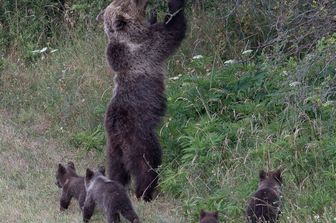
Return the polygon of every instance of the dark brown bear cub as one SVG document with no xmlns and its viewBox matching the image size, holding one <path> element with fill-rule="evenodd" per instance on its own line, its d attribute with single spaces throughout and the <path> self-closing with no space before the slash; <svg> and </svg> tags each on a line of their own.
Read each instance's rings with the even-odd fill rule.
<svg viewBox="0 0 336 223">
<path fill-rule="evenodd" d="M 77 200 L 78 200 L 80 208 L 82 209 L 85 200 L 86 194 L 84 182 L 84 177 L 81 177 L 77 175 L 75 167 L 73 162 L 69 162 L 65 168 L 62 164 L 59 164 L 58 169 L 56 175 L 56 185 L 60 188 L 62 188 L 62 194 L 60 200 L 60 210 L 62 211 L 68 208 L 70 202 L 73 197 Z"/>
<path fill-rule="evenodd" d="M 207 212 L 203 210 L 201 210 L 200 217 L 200 223 L 219 223 L 218 218 L 218 214 L 217 210 L 216 212 Z"/>
<path fill-rule="evenodd" d="M 128 184 L 132 175 L 136 185 L 136 196 L 147 201 L 151 201 L 158 181 L 158 174 L 156 170 L 161 164 L 162 153 L 156 130 L 165 114 L 166 108 L 165 83 L 164 69 L 166 60 L 177 50 L 185 36 L 186 28 L 186 21 L 183 10 L 186 0 L 168 0 L 169 12 L 163 22 L 157 22 L 154 14 L 149 24 L 145 18 L 145 11 L 148 0 L 114 0 L 98 18 L 104 19 L 104 29 L 109 41 L 107 48 L 107 61 L 115 74 L 113 95 L 105 116 L 105 126 L 107 137 L 108 177 L 124 185 Z"/>
<path fill-rule="evenodd" d="M 251 199 L 246 211 L 247 219 L 248 223 L 274 223 L 278 220 L 280 212 L 280 207 L 281 187 L 282 183 L 281 170 L 266 172 L 263 170 L 261 170 L 259 176 L 260 179 L 257 191 Z"/>
<path fill-rule="evenodd" d="M 85 180 L 85 186 L 87 194 L 83 209 L 83 218 L 84 222 L 88 222 L 92 216 L 96 205 L 98 205 L 106 214 L 108 223 L 116 223 L 120 222 L 119 213 L 128 220 L 133 223 L 139 223 L 138 217 L 133 208 L 130 200 L 124 187 L 119 183 L 115 181 L 110 180 L 101 173 L 100 171 L 94 172 L 87 168 Z"/>
</svg>

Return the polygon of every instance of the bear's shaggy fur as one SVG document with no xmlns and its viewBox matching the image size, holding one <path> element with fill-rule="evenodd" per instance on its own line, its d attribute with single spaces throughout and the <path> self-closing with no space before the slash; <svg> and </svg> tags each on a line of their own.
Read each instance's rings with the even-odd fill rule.
<svg viewBox="0 0 336 223">
<path fill-rule="evenodd" d="M 282 179 L 281 174 L 281 170 L 266 172 L 263 169 L 259 174 L 259 179 L 260 179 L 258 188 L 253 197 L 252 197 L 246 210 L 247 220 L 250 223 L 265 223 L 263 222 L 273 223 L 277 222 L 280 212 L 280 204 Z"/>
<path fill-rule="evenodd" d="M 69 205 L 72 198 L 74 198 L 79 201 L 78 202 L 81 209 L 83 207 L 86 195 L 86 192 L 84 182 L 84 177 L 78 176 L 73 162 L 69 162 L 65 168 L 62 164 L 58 164 L 58 168 L 56 174 L 56 185 L 60 188 L 62 188 L 62 194 L 60 200 L 60 210 L 63 211 L 68 208 Z"/>
<path fill-rule="evenodd" d="M 105 126 L 107 137 L 108 177 L 119 182 L 124 185 L 128 184 L 131 176 L 135 177 L 137 198 L 142 198 L 146 201 L 150 201 L 153 197 L 153 193 L 158 181 L 158 175 L 156 170 L 161 163 L 161 150 L 158 138 L 156 133 L 156 129 L 165 113 L 166 107 L 164 67 L 166 59 L 173 54 L 180 45 L 185 36 L 186 28 L 186 21 L 183 10 L 185 0 L 168 0 L 169 13 L 175 15 L 167 15 L 164 22 L 151 24 L 144 18 L 147 0 L 114 0 L 104 11 L 101 16 L 104 21 L 104 29 L 108 37 L 107 58 L 109 64 L 116 74 L 112 99 L 109 105 L 105 118 Z"/>
<path fill-rule="evenodd" d="M 88 222 L 90 219 L 94 211 L 96 205 L 100 206 L 101 209 L 103 209 L 107 217 L 107 223 L 116 223 L 120 222 L 119 213 L 132 223 L 139 223 L 138 217 L 133 208 L 130 200 L 124 187 L 119 183 L 115 181 L 110 180 L 103 175 L 100 171 L 94 172 L 87 168 L 85 180 L 85 186 L 87 194 L 83 209 L 83 218 L 84 222 Z"/>
<path fill-rule="evenodd" d="M 218 214 L 217 210 L 216 212 L 207 212 L 203 210 L 201 210 L 200 217 L 200 223 L 219 223 L 218 218 Z"/>
</svg>

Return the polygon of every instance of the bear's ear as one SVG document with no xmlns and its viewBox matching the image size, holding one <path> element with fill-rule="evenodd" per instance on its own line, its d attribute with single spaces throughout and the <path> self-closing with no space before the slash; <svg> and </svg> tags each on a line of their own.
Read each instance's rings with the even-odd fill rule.
<svg viewBox="0 0 336 223">
<path fill-rule="evenodd" d="M 65 168 L 62 164 L 59 164 L 58 167 L 58 173 L 63 174 L 67 173 L 66 172 L 66 169 Z"/>
<path fill-rule="evenodd" d="M 200 221 L 202 219 L 206 216 L 206 212 L 202 209 L 200 213 Z"/>
<path fill-rule="evenodd" d="M 282 175 L 281 177 L 282 170 L 281 169 L 277 169 L 274 173 L 273 175 L 274 179 L 276 179 L 281 185 L 282 183 Z"/>
<path fill-rule="evenodd" d="M 86 178 L 89 182 L 91 180 L 94 174 L 94 173 L 91 169 L 87 168 L 86 173 Z"/>
<path fill-rule="evenodd" d="M 260 170 L 259 175 L 259 179 L 261 180 L 265 180 L 266 178 L 267 173 L 263 170 Z"/>
<path fill-rule="evenodd" d="M 100 22 L 104 22 L 104 17 L 105 9 L 101 10 L 100 12 L 96 17 L 96 21 Z"/>
<path fill-rule="evenodd" d="M 141 10 L 145 10 L 147 6 L 148 0 L 132 0 L 136 7 Z"/>
<path fill-rule="evenodd" d="M 99 165 L 98 170 L 101 174 L 105 176 L 105 167 L 104 166 L 100 166 Z"/>
<path fill-rule="evenodd" d="M 75 171 L 76 170 L 75 167 L 74 163 L 71 161 L 69 161 L 67 165 L 67 166 Z"/>
</svg>

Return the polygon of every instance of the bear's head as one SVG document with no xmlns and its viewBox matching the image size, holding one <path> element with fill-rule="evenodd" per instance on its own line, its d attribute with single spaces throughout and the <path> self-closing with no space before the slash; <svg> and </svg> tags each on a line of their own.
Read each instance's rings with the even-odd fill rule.
<svg viewBox="0 0 336 223">
<path fill-rule="evenodd" d="M 200 222 L 203 223 L 217 223 L 218 221 L 218 214 L 217 210 L 216 212 L 209 212 L 202 210 L 201 209 L 200 218 Z"/>
<path fill-rule="evenodd" d="M 78 177 L 77 173 L 76 172 L 75 166 L 73 162 L 69 162 L 66 167 L 61 164 L 58 165 L 58 168 L 56 174 L 56 180 L 55 184 L 60 188 L 62 188 L 67 180 L 68 180 L 72 177 Z"/>
<path fill-rule="evenodd" d="M 91 169 L 87 168 L 86 172 L 85 181 L 85 185 L 87 191 L 88 189 L 89 188 L 91 184 L 93 184 L 95 180 L 99 177 L 105 177 L 105 167 L 100 167 L 99 166 L 98 171 L 92 171 Z"/>
<path fill-rule="evenodd" d="M 267 172 L 263 170 L 260 171 L 259 176 L 259 188 L 272 188 L 278 191 L 280 188 L 282 184 L 282 177 L 281 175 L 282 173 L 281 169 L 277 169 L 279 170 L 271 171 Z"/>
<path fill-rule="evenodd" d="M 97 17 L 97 21 L 104 21 L 104 30 L 110 41 L 116 40 L 121 42 L 130 43 L 136 44 L 141 42 L 145 38 L 144 36 L 148 28 L 148 24 L 145 18 L 145 12 L 148 0 L 114 0 L 111 4 L 104 9 Z"/>
</svg>

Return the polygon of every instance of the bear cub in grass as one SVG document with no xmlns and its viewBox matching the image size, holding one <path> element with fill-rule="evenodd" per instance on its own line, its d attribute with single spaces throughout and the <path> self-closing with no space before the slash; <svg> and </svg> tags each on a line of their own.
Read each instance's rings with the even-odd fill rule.
<svg viewBox="0 0 336 223">
<path fill-rule="evenodd" d="M 168 13 L 163 22 L 158 22 L 156 18 L 156 12 L 152 11 L 152 17 L 148 22 L 145 17 L 145 12 L 148 0 L 114 0 L 96 19 L 104 21 L 104 30 L 108 38 L 108 43 L 106 52 L 109 65 L 115 73 L 113 95 L 105 116 L 105 126 L 107 138 L 108 177 L 124 185 L 129 184 L 131 175 L 134 179 L 136 187 L 136 196 L 147 201 L 151 201 L 158 181 L 158 174 L 156 170 L 161 163 L 162 153 L 156 130 L 165 113 L 166 105 L 164 68 L 166 60 L 177 50 L 185 36 L 186 28 L 186 22 L 184 11 L 185 0 L 168 0 Z"/>
<path fill-rule="evenodd" d="M 203 210 L 201 210 L 200 217 L 200 223 L 219 223 L 218 218 L 218 214 L 217 210 L 216 212 L 207 212 Z"/>
<path fill-rule="evenodd" d="M 133 223 L 139 223 L 139 219 L 133 208 L 130 200 L 124 187 L 119 183 L 115 181 L 110 180 L 104 176 L 103 172 L 99 171 L 94 172 L 87 168 L 85 179 L 85 186 L 87 193 L 83 209 L 83 218 L 84 222 L 88 222 L 92 216 L 96 205 L 98 205 L 105 212 L 107 219 L 107 223 L 120 223 L 120 218 L 119 213 L 129 221 Z"/>
<path fill-rule="evenodd" d="M 278 220 L 280 212 L 281 198 L 281 191 L 282 181 L 281 170 L 279 169 L 275 171 L 265 172 L 264 170 L 260 171 L 259 176 L 259 184 L 257 190 L 251 199 L 246 210 L 247 220 L 250 223 L 274 223 Z"/>
<path fill-rule="evenodd" d="M 78 176 L 76 172 L 75 166 L 73 162 L 69 162 L 65 168 L 62 164 L 58 164 L 58 169 L 56 175 L 56 185 L 60 188 L 62 188 L 62 194 L 60 200 L 60 210 L 63 211 L 68 208 L 69 205 L 72 198 L 74 198 L 79 201 L 78 202 L 81 209 L 83 207 L 86 195 L 86 192 L 84 182 L 84 177 Z"/>
</svg>

